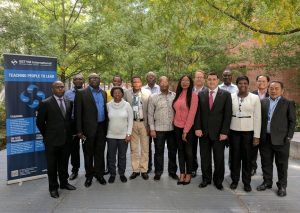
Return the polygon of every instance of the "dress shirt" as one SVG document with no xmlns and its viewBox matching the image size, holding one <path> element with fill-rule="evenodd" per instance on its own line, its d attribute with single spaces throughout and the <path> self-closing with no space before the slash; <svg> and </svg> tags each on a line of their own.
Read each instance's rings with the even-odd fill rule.
<svg viewBox="0 0 300 213">
<path fill-rule="evenodd" d="M 232 83 L 228 86 L 223 83 L 219 85 L 219 89 L 220 88 L 227 91 L 231 93 L 231 94 L 239 92 L 238 91 L 238 87 L 234 84 L 232 84 Z"/>
<path fill-rule="evenodd" d="M 90 89 L 94 98 L 96 105 L 98 113 L 98 122 L 103 122 L 105 119 L 105 113 L 104 106 L 105 108 L 104 98 L 101 91 L 101 88 L 97 89 L 95 89 L 91 87 L 90 88 Z"/>
<path fill-rule="evenodd" d="M 172 107 L 172 104 L 175 97 L 175 93 L 169 90 L 168 94 L 164 94 L 160 92 L 156 94 L 152 94 L 149 99 L 148 108 L 148 121 L 150 126 L 150 130 L 163 131 L 169 131 L 173 130 L 173 125 L 174 111 Z"/>
<path fill-rule="evenodd" d="M 180 95 L 179 97 L 174 104 L 175 113 L 174 120 L 174 124 L 175 126 L 180 128 L 184 128 L 183 132 L 186 133 L 188 133 L 193 125 L 198 105 L 198 95 L 196 95 L 193 91 L 192 94 L 191 103 L 190 108 L 187 107 L 186 100 L 187 90 L 183 90 Z"/>
<path fill-rule="evenodd" d="M 76 89 L 74 88 L 71 89 L 66 91 L 64 95 L 64 97 L 65 99 L 71 101 L 69 102 L 74 102 L 76 91 Z M 74 119 L 74 106 L 72 110 L 72 114 L 71 118 Z"/>
<path fill-rule="evenodd" d="M 198 93 L 202 91 L 205 87 L 203 85 L 202 87 L 198 89 L 195 87 L 193 88 L 193 92 L 195 92 L 198 96 Z"/>
<path fill-rule="evenodd" d="M 269 103 L 268 118 L 267 129 L 267 133 L 271 133 L 270 128 L 272 117 L 274 112 L 279 100 L 280 100 L 281 96 L 277 97 L 274 101 L 271 97 L 269 97 L 269 101 L 270 105 Z"/>
<path fill-rule="evenodd" d="M 64 97 L 59 97 L 55 95 L 54 96 L 59 107 L 60 107 L 61 102 L 60 99 L 64 100 L 62 102 L 62 104 L 66 112 L 66 105 L 65 107 Z"/>
<path fill-rule="evenodd" d="M 261 105 L 259 97 L 256 95 L 251 93 L 247 93 L 249 94 L 241 101 L 237 94 L 231 94 L 232 100 L 232 118 L 230 128 L 231 130 L 240 131 L 254 131 L 254 137 L 259 138 L 260 138 L 261 126 Z"/>
<path fill-rule="evenodd" d="M 263 93 L 261 93 L 258 89 L 257 93 L 258 91 L 258 95 L 260 99 L 261 100 L 265 98 L 267 93 L 267 90 L 263 91 Z"/>
<path fill-rule="evenodd" d="M 160 88 L 159 85 L 155 84 L 152 89 L 148 84 L 142 87 L 143 88 L 148 90 L 152 93 L 150 94 L 155 94 L 160 92 Z"/>
<path fill-rule="evenodd" d="M 209 90 L 209 94 L 210 96 L 210 92 L 213 91 L 215 92 L 212 94 L 213 98 L 213 101 L 215 101 L 215 98 L 218 91 L 218 87 L 217 86 L 214 90 L 208 89 Z"/>
</svg>

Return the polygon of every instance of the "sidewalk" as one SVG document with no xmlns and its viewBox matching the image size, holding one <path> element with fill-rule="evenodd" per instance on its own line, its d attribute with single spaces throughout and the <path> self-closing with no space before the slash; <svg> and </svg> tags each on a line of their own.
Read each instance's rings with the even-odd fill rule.
<svg viewBox="0 0 300 213">
<path fill-rule="evenodd" d="M 130 180 L 126 183 L 122 183 L 117 176 L 115 183 L 103 186 L 94 180 L 92 185 L 89 189 L 84 187 L 84 171 L 81 167 L 79 178 L 71 182 L 69 182 L 77 187 L 77 191 L 72 191 L 60 190 L 60 199 L 54 199 L 49 196 L 47 178 L 10 185 L 6 185 L 6 150 L 0 152 L 0 213 L 13 212 L 28 212 L 32 213 L 39 212 L 71 212 L 124 212 L 188 212 L 296 212 L 300 212 L 300 160 L 290 160 L 287 196 L 283 198 L 277 197 L 275 183 L 277 179 L 277 174 L 274 169 L 274 179 L 273 189 L 262 192 L 256 192 L 256 187 L 262 182 L 261 169 L 258 170 L 258 174 L 254 176 L 251 183 L 253 191 L 249 193 L 243 192 L 243 186 L 240 181 L 238 189 L 234 191 L 229 188 L 231 182 L 227 164 L 223 191 L 219 191 L 212 184 L 203 189 L 198 188 L 201 178 L 201 172 L 199 167 L 198 172 L 198 176 L 192 180 L 191 184 L 186 186 L 177 186 L 176 181 L 169 178 L 166 169 L 159 183 L 153 180 L 153 171 L 150 175 L 150 179 L 147 182 L 140 177 L 134 180 Z M 127 157 L 128 161 L 126 174 L 128 178 L 131 173 L 129 149 Z M 165 167 L 167 164 L 167 156 L 165 153 Z M 226 149 L 226 157 L 228 154 L 228 149 Z"/>
</svg>

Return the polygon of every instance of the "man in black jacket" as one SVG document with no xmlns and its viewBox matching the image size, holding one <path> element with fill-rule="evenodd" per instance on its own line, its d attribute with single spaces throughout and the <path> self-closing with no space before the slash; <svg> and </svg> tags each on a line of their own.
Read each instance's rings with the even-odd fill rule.
<svg viewBox="0 0 300 213">
<path fill-rule="evenodd" d="M 87 187 L 91 186 L 93 177 L 94 175 L 101 185 L 105 185 L 106 181 L 103 176 L 105 168 L 104 159 L 105 143 L 106 139 L 107 127 L 107 110 L 106 106 L 107 100 L 107 95 L 105 91 L 100 88 L 100 78 L 98 74 L 93 73 L 88 76 L 89 86 L 82 90 L 78 90 L 75 96 L 75 111 L 74 109 L 76 123 L 77 135 L 82 140 L 83 144 L 83 148 L 85 165 L 86 177 L 85 186 Z"/>
<path fill-rule="evenodd" d="M 50 97 L 40 102 L 38 109 L 36 124 L 42 135 L 44 140 L 45 147 L 45 151 L 47 162 L 47 169 L 49 185 L 50 196 L 54 198 L 59 198 L 58 189 L 59 185 L 57 179 L 57 173 L 58 175 L 61 189 L 73 190 L 77 189 L 68 183 L 68 161 L 71 138 L 71 125 L 72 103 L 64 99 L 64 84 L 60 81 L 55 81 L 52 85 L 53 96 Z"/>
<path fill-rule="evenodd" d="M 288 163 L 290 143 L 294 133 L 296 121 L 295 103 L 286 99 L 282 96 L 284 90 L 283 83 L 279 81 L 274 81 L 270 83 L 269 92 L 270 97 L 262 100 L 262 127 L 260 141 L 261 139 L 261 152 L 263 176 L 264 181 L 261 185 L 257 187 L 257 191 L 263 191 L 268 188 L 272 188 L 273 180 L 273 162 L 275 156 L 275 163 L 277 168 L 278 180 L 277 184 L 278 188 L 277 195 L 281 197 L 286 196 L 287 178 Z"/>
<path fill-rule="evenodd" d="M 195 119 L 195 132 L 196 136 L 200 137 L 200 153 L 201 159 L 202 181 L 199 186 L 201 189 L 211 183 L 212 177 L 212 151 L 213 151 L 215 170 L 214 169 L 213 180 L 217 189 L 222 190 L 223 188 L 222 183 L 224 179 L 225 168 L 224 163 L 224 156 L 225 142 L 228 137 L 232 113 L 232 102 L 230 93 L 222 89 L 218 88 L 219 79 L 216 73 L 209 73 L 207 79 L 207 85 L 208 89 L 200 92 L 199 95 L 199 101 L 197 113 Z"/>
</svg>

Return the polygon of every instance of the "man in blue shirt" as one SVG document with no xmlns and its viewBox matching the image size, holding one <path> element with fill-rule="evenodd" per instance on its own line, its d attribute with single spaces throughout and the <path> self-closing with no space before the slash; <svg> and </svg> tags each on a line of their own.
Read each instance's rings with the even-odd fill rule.
<svg viewBox="0 0 300 213">
<path fill-rule="evenodd" d="M 75 108 L 74 113 L 76 122 L 77 136 L 82 139 L 85 164 L 86 177 L 85 186 L 90 187 L 91 186 L 94 175 L 101 185 L 105 185 L 106 181 L 103 176 L 104 174 L 104 157 L 105 145 L 107 129 L 107 111 L 106 107 L 107 99 L 107 95 L 105 91 L 100 88 L 100 79 L 99 74 L 93 73 L 88 76 L 89 82 L 89 86 L 82 90 L 78 90 L 75 97 Z"/>
<path fill-rule="evenodd" d="M 270 97 L 263 99 L 261 103 L 262 111 L 262 125 L 260 141 L 261 139 L 261 159 L 263 175 L 263 183 L 257 187 L 257 191 L 263 191 L 272 188 L 273 180 L 273 165 L 274 157 L 277 169 L 278 179 L 277 185 L 278 189 L 277 194 L 280 198 L 286 196 L 288 164 L 290 146 L 290 142 L 295 130 L 296 119 L 295 102 L 286 99 L 282 96 L 284 90 L 283 83 L 279 81 L 274 81 L 270 83 L 269 92 Z"/>
<path fill-rule="evenodd" d="M 77 178 L 80 165 L 80 140 L 81 139 L 76 136 L 76 126 L 74 117 L 74 113 L 73 111 L 71 119 L 72 129 L 72 141 L 70 149 L 70 154 L 72 169 L 72 173 L 69 178 L 69 180 L 73 180 Z M 64 95 L 65 99 L 71 101 L 69 102 L 74 102 L 76 91 L 83 88 L 84 80 L 84 78 L 82 74 L 78 74 L 73 77 L 73 83 L 74 87 L 66 92 Z"/>
</svg>

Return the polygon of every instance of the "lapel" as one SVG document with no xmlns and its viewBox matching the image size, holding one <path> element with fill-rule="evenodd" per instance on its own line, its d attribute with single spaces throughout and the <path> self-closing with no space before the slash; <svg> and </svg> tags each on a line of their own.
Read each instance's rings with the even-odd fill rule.
<svg viewBox="0 0 300 213">
<path fill-rule="evenodd" d="M 215 99 L 213 103 L 213 105 L 211 111 L 213 111 L 216 105 L 219 105 L 216 103 L 220 102 L 220 100 L 222 93 L 220 89 L 219 88 L 215 97 Z"/>
<path fill-rule="evenodd" d="M 93 95 L 91 90 L 89 86 L 88 86 L 86 90 L 87 93 L 89 98 L 90 98 L 95 108 L 97 109 L 96 103 Z"/>
<path fill-rule="evenodd" d="M 266 118 L 268 121 L 268 113 L 270 105 L 270 101 L 271 100 L 267 99 L 266 100 L 263 107 L 264 113 L 265 116 L 266 114 Z"/>
<path fill-rule="evenodd" d="M 275 110 L 274 110 L 272 118 L 275 116 L 278 116 L 275 114 L 279 113 L 280 109 L 283 105 L 284 104 L 284 100 L 283 97 L 281 97 L 276 106 Z"/>
<path fill-rule="evenodd" d="M 208 110 L 209 111 L 210 111 L 209 104 L 209 90 L 208 89 L 204 91 L 204 94 L 205 106 Z"/>
<path fill-rule="evenodd" d="M 54 96 L 52 96 L 51 101 L 51 103 L 59 114 L 61 115 L 64 120 L 65 118 L 62 113 L 60 108 Z M 65 107 L 67 108 L 66 101 L 64 101 L 65 103 Z M 67 109 L 64 110 L 66 110 L 66 114 L 67 113 Z"/>
</svg>

